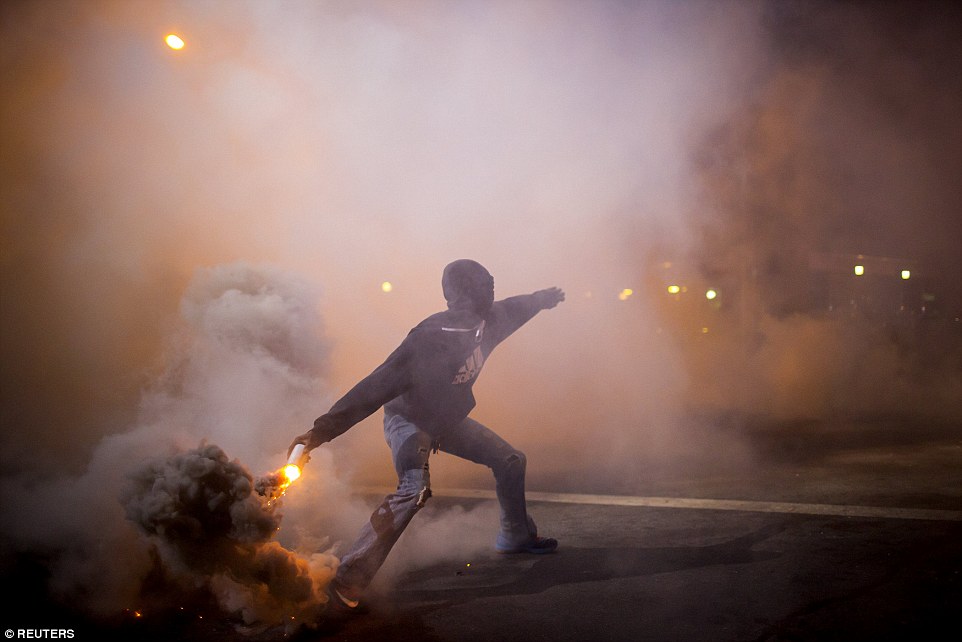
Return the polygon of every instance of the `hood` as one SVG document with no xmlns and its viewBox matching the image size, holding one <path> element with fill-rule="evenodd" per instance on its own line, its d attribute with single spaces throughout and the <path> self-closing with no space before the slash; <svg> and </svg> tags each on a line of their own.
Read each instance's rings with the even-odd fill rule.
<svg viewBox="0 0 962 642">
<path fill-rule="evenodd" d="M 442 290 L 450 310 L 469 310 L 483 316 L 488 312 L 494 300 L 494 279 L 484 267 L 475 261 L 467 259 L 461 259 L 448 264 L 444 269 L 442 277 Z"/>
</svg>

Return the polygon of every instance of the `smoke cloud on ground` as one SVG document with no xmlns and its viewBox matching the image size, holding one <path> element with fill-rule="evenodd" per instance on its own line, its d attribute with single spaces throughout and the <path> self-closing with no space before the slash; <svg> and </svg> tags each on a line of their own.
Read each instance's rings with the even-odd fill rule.
<svg viewBox="0 0 962 642">
<path fill-rule="evenodd" d="M 279 468 L 286 458 L 284 440 L 306 411 L 326 396 L 321 374 L 326 350 L 317 332 L 318 320 L 311 288 L 274 268 L 234 264 L 200 271 L 186 291 L 181 307 L 182 322 L 169 339 L 163 371 L 142 397 L 138 421 L 129 430 L 102 439 L 84 473 L 75 477 L 13 475 L 3 479 L 5 553 L 27 553 L 49 560 L 50 592 L 58 601 L 104 617 L 127 611 L 147 612 L 186 606 L 176 600 L 204 594 L 239 624 L 257 626 L 314 620 L 326 601 L 323 590 L 337 565 L 329 542 L 312 541 L 303 554 L 287 549 L 274 539 L 281 524 L 283 501 L 272 503 L 254 492 L 254 476 Z M 334 483 L 310 510 L 333 523 L 340 519 L 332 504 L 352 505 Z M 332 476 L 330 461 L 320 452 L 304 485 L 315 485 Z M 259 471 L 253 475 L 240 459 L 230 459 L 215 441 Z"/>
<path fill-rule="evenodd" d="M 254 479 L 238 462 L 232 461 L 216 446 L 208 445 L 166 459 L 153 461 L 133 473 L 122 497 L 127 516 L 155 545 L 165 571 L 174 578 L 172 584 L 183 583 L 191 593 L 205 586 L 214 594 L 225 613 L 236 615 L 246 625 L 314 621 L 323 611 L 326 600 L 324 588 L 333 576 L 336 559 L 318 552 L 307 559 L 299 557 L 271 539 L 280 526 L 280 516 L 275 511 L 276 506 L 254 491 Z"/>
<path fill-rule="evenodd" d="M 569 293 L 566 303 L 540 315 L 497 350 L 477 385 L 477 416 L 529 455 L 529 486 L 641 493 L 655 477 L 759 464 L 749 428 L 891 415 L 958 426 L 962 419 L 962 358 L 959 347 L 962 199 L 956 170 L 962 163 L 962 16 L 954 3 L 704 2 L 456 2 L 394 3 L 92 2 L 0 5 L 0 218 L 3 526 L 5 552 L 55 551 L 51 581 L 59 595 L 84 595 L 100 609 L 128 603 L 153 565 L 149 545 L 126 518 L 117 493 L 146 459 L 183 456 L 204 441 L 257 475 L 278 466 L 292 437 L 384 358 L 419 319 L 441 308 L 440 271 L 448 261 L 469 256 L 490 268 L 500 297 L 558 284 Z M 391 484 L 392 469 L 376 416 L 315 454 L 303 481 L 284 500 L 284 521 L 275 541 L 300 555 L 333 549 L 353 535 L 370 511 L 348 493 L 359 483 Z M 871 295 L 839 288 L 831 257 L 862 255 L 911 260 L 933 319 L 826 305 Z M 490 484 L 488 473 L 441 455 L 431 460 L 434 484 Z M 174 53 L 162 41 L 171 30 L 184 36 L 186 49 Z M 452 517 L 480 525 L 482 513 Z"/>
</svg>

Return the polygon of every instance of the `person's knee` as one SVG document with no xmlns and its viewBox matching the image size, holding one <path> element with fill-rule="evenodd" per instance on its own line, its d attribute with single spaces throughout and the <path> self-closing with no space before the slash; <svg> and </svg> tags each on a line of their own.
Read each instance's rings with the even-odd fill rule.
<svg viewBox="0 0 962 642">
<path fill-rule="evenodd" d="M 409 471 L 419 470 L 427 467 L 431 449 L 431 438 L 425 433 L 418 431 L 404 439 L 394 447 L 393 456 L 396 471 L 401 479 Z"/>
<path fill-rule="evenodd" d="M 430 477 L 426 467 L 423 469 L 415 469 L 406 471 L 402 474 L 400 482 L 396 493 L 408 501 L 413 501 L 416 509 L 422 508 L 431 496 Z"/>
<path fill-rule="evenodd" d="M 517 450 L 513 450 L 505 456 L 499 467 L 501 474 L 512 477 L 518 476 L 523 477 L 526 469 L 526 457 L 524 453 Z"/>
</svg>

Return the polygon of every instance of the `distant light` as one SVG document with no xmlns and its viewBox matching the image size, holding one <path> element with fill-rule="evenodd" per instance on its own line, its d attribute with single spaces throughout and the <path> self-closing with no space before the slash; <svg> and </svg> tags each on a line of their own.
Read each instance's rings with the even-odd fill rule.
<svg viewBox="0 0 962 642">
<path fill-rule="evenodd" d="M 619 300 L 626 301 L 629 297 L 633 295 L 633 289 L 627 288 L 621 291 L 618 295 Z"/>
<path fill-rule="evenodd" d="M 174 50 L 181 50 L 185 47 L 185 43 L 182 38 L 175 34 L 168 34 L 165 38 L 165 42 L 168 47 Z"/>
<path fill-rule="evenodd" d="M 854 266 L 854 274 L 857 276 L 862 276 L 864 273 L 864 266 L 862 265 L 858 265 Z"/>
<path fill-rule="evenodd" d="M 384 281 L 381 285 L 381 288 L 384 293 L 388 293 L 392 291 L 393 287 L 392 283 L 388 281 Z"/>
<path fill-rule="evenodd" d="M 707 327 L 702 327 L 701 330 L 702 333 L 705 334 L 709 333 L 709 328 Z"/>
<path fill-rule="evenodd" d="M 910 279 L 911 274 L 909 270 L 906 269 L 901 271 L 901 278 L 902 280 L 906 280 Z"/>
<path fill-rule="evenodd" d="M 705 295 L 708 300 L 714 300 L 717 296 L 718 295 L 717 291 L 713 289 L 708 289 Z"/>
<path fill-rule="evenodd" d="M 677 285 L 669 285 L 667 289 L 669 294 L 677 294 L 680 292 L 681 288 Z"/>
</svg>

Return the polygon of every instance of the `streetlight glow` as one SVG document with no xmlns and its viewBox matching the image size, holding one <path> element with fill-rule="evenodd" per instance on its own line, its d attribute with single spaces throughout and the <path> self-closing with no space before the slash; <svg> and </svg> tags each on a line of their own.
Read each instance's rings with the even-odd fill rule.
<svg viewBox="0 0 962 642">
<path fill-rule="evenodd" d="M 677 285 L 669 285 L 667 289 L 668 293 L 671 294 L 678 294 L 680 291 L 680 287 Z"/>
<path fill-rule="evenodd" d="M 718 295 L 717 291 L 713 289 L 709 289 L 708 291 L 707 289 L 706 295 L 705 295 L 708 300 L 714 300 L 717 296 Z"/>
<path fill-rule="evenodd" d="M 862 265 L 855 265 L 854 268 L 854 274 L 857 276 L 862 276 L 864 273 L 864 266 Z"/>
<path fill-rule="evenodd" d="M 182 38 L 175 34 L 168 34 L 165 38 L 165 42 L 169 48 L 178 51 L 183 49 L 185 45 L 185 42 Z"/>
<path fill-rule="evenodd" d="M 911 274 L 909 269 L 903 269 L 901 272 L 901 278 L 902 280 L 906 280 L 910 279 Z"/>
</svg>

